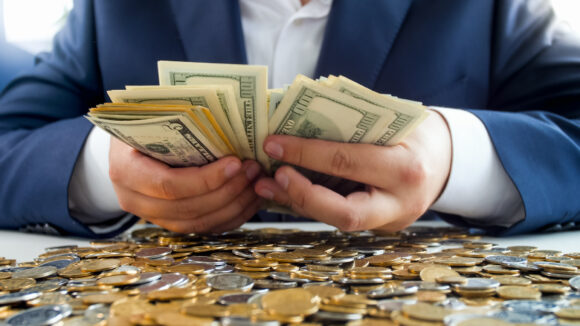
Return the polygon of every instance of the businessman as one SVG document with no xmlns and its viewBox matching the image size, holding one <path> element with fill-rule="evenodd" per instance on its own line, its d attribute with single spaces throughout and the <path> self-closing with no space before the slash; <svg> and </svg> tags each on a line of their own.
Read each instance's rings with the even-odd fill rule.
<svg viewBox="0 0 580 326">
<path fill-rule="evenodd" d="M 219 232 L 239 226 L 252 217 L 268 221 L 284 218 L 258 211 L 263 198 L 291 207 L 303 216 L 349 230 L 373 229 L 396 230 L 407 226 L 424 214 L 435 214 L 454 223 L 477 226 L 507 234 L 534 231 L 557 225 L 566 227 L 580 220 L 580 39 L 558 26 L 548 1 L 439 0 L 377 1 L 324 0 L 108 1 L 77 1 L 64 30 L 56 37 L 53 52 L 39 56 L 35 68 L 9 85 L 0 99 L 0 227 L 15 229 L 49 229 L 61 233 L 103 238 L 125 230 L 137 216 L 178 232 Z M 310 76 L 343 75 L 377 91 L 420 101 L 431 108 L 428 119 L 401 144 L 390 147 L 336 143 L 271 135 L 263 145 L 267 155 L 288 163 L 271 178 L 261 176 L 259 164 L 228 156 L 204 167 L 172 168 L 145 156 L 93 128 L 82 116 L 90 107 L 107 100 L 105 91 L 131 85 L 157 84 L 156 61 L 162 60 L 262 64 L 269 65 L 270 87 L 281 87 L 299 73 Z M 366 190 L 342 196 L 322 186 L 312 184 L 289 165 L 295 165 L 367 184 Z"/>
</svg>

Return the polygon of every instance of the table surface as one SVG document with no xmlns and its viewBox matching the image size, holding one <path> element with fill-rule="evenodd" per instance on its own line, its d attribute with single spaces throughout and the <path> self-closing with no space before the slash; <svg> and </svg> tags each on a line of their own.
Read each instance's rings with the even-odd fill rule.
<svg viewBox="0 0 580 326">
<path fill-rule="evenodd" d="M 19 262 L 30 261 L 45 251 L 47 247 L 67 245 L 75 244 L 81 246 L 88 246 L 91 240 L 71 237 L 62 237 L 23 233 L 12 231 L 0 231 L 0 257 L 15 259 Z M 565 253 L 570 252 L 580 252 L 580 231 L 569 231 L 565 232 L 548 233 L 521 235 L 508 237 L 483 237 L 481 241 L 486 241 L 495 243 L 501 246 L 524 245 L 531 245 L 536 246 L 541 249 L 559 250 Z M 335 228 L 321 223 L 247 223 L 244 228 L 252 229 L 268 227 L 281 228 L 294 228 L 309 231 L 335 230 Z M 423 226 L 429 226 L 440 227 L 449 225 L 443 222 L 418 222 L 414 225 Z"/>
</svg>

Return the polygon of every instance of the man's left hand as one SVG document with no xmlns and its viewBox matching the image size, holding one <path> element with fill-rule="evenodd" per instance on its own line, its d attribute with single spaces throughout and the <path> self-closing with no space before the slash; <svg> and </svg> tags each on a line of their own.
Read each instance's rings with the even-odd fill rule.
<svg viewBox="0 0 580 326">
<path fill-rule="evenodd" d="M 257 182 L 254 189 L 258 195 L 289 207 L 299 214 L 337 227 L 342 230 L 349 231 L 376 229 L 391 231 L 403 229 L 419 218 L 439 196 L 444 188 L 449 175 L 452 156 L 450 133 L 444 118 L 434 111 L 429 111 L 429 117 L 399 144 L 385 147 L 367 144 L 351 144 L 276 135 L 269 136 L 264 144 L 264 150 L 271 157 L 289 164 L 359 182 L 367 185 L 366 191 L 356 192 L 343 196 L 321 185 L 312 184 L 308 179 L 289 166 L 283 166 L 276 171 L 274 178 L 263 178 Z"/>
</svg>

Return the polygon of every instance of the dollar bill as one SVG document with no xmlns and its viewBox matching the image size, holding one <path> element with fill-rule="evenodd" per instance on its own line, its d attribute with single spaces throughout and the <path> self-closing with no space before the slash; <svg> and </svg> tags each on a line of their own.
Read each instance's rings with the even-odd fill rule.
<svg viewBox="0 0 580 326">
<path fill-rule="evenodd" d="M 116 120 L 104 119 L 94 116 L 85 116 L 91 122 L 142 153 L 166 163 L 174 167 L 199 166 L 210 163 L 226 155 L 213 145 L 197 127 L 185 116 L 175 115 L 155 118 L 135 120 Z"/>
<path fill-rule="evenodd" d="M 267 68 L 263 66 L 234 65 L 202 63 L 159 61 L 158 65 L 160 85 L 225 85 L 233 87 L 237 102 L 241 119 L 244 123 L 245 136 L 255 159 L 267 168 L 269 165 L 269 160 L 262 147 L 264 140 L 268 133 L 268 116 L 266 104 Z"/>
</svg>

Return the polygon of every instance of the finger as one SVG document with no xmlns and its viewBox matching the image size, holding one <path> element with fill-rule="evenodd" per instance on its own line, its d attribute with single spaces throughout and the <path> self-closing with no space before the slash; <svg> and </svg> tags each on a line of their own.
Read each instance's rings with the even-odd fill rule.
<svg viewBox="0 0 580 326">
<path fill-rule="evenodd" d="M 219 210 L 203 216 L 186 220 L 181 220 L 162 218 L 161 219 L 148 217 L 146 219 L 156 224 L 173 231 L 184 233 L 203 233 L 214 232 L 215 228 L 237 218 L 245 211 L 247 207 L 251 206 L 257 198 L 251 187 L 248 187 L 236 200 Z"/>
<path fill-rule="evenodd" d="M 172 168 L 161 162 L 144 155 L 117 140 L 115 146 L 112 140 L 111 147 L 111 154 L 109 174 L 113 183 L 133 190 L 149 197 L 164 199 L 178 199 L 196 196 L 210 192 L 219 188 L 227 181 L 242 171 L 242 165 L 239 159 L 235 157 L 225 157 L 204 166 L 200 167 Z M 259 165 L 255 162 L 246 166 L 244 171 L 249 179 L 253 179 L 260 171 Z"/>
<path fill-rule="evenodd" d="M 219 233 L 225 232 L 231 230 L 237 229 L 252 218 L 259 210 L 263 203 L 263 199 L 258 197 L 254 201 L 254 202 L 247 206 L 243 212 L 235 218 L 223 224 L 216 227 L 214 232 Z"/>
<path fill-rule="evenodd" d="M 393 183 L 397 182 L 400 172 L 414 167 L 408 163 L 411 158 L 404 146 L 400 145 L 385 147 L 368 144 L 353 144 L 302 138 L 289 136 L 271 135 L 266 140 L 264 144 L 264 150 L 271 157 L 295 165 L 316 171 L 371 185 L 380 185 L 376 182 L 381 182 L 380 186 L 385 186 L 382 182 L 386 180 Z M 390 178 L 379 178 L 386 175 Z"/>
<path fill-rule="evenodd" d="M 225 184 L 220 188 L 207 194 L 200 196 L 175 200 L 171 200 L 155 198 L 150 197 L 126 188 L 118 189 L 117 192 L 120 205 L 123 210 L 127 211 L 140 216 L 145 215 L 156 218 L 161 219 L 190 220 L 194 218 L 214 212 L 239 199 L 243 191 L 252 186 L 244 174 L 239 174 Z"/>
</svg>

